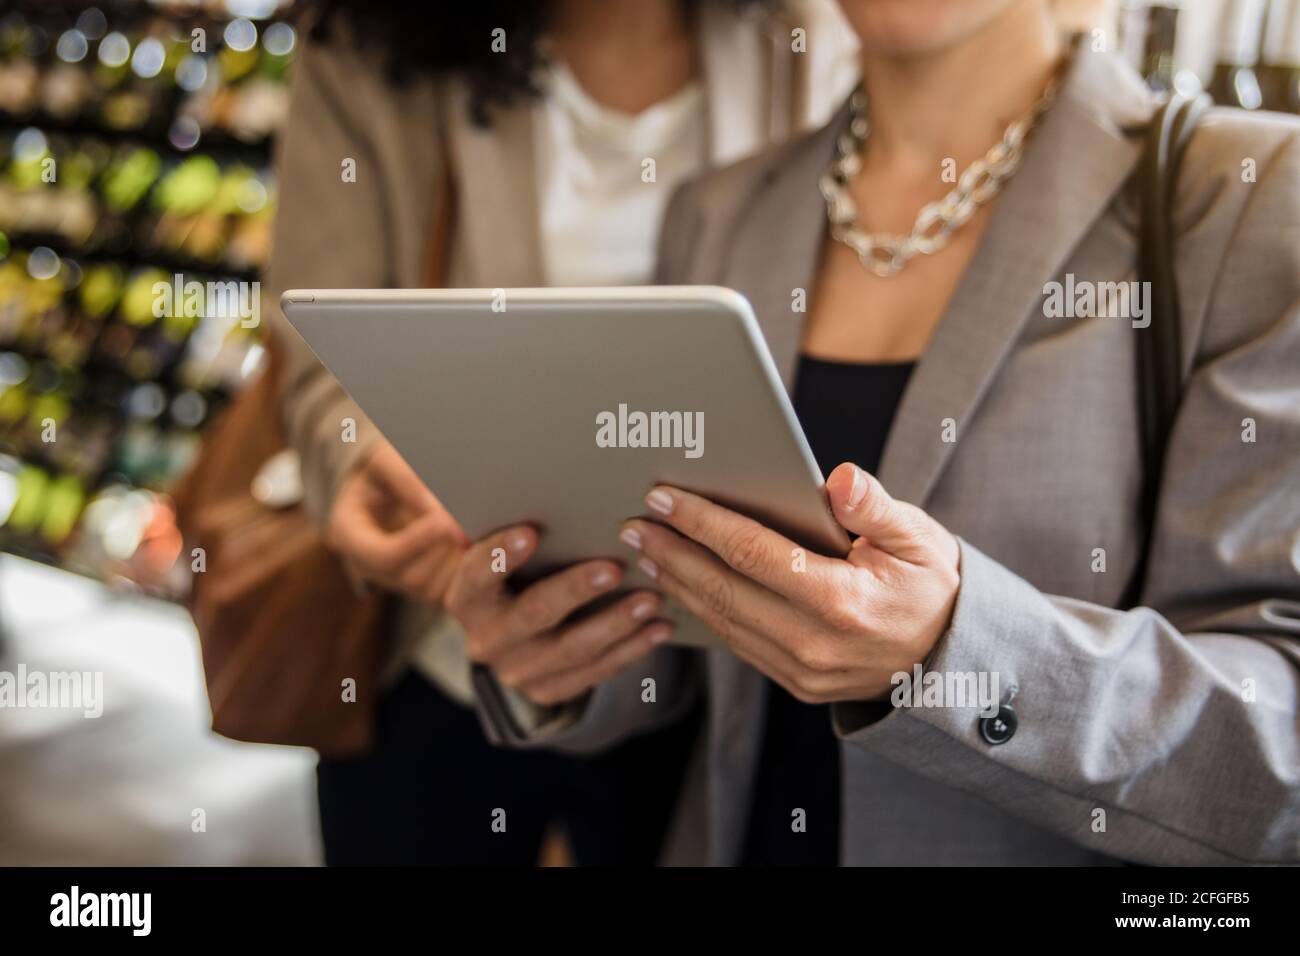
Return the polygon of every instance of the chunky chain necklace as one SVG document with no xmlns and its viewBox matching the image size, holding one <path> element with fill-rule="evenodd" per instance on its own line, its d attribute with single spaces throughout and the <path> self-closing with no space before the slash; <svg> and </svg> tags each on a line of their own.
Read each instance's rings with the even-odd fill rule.
<svg viewBox="0 0 1300 956">
<path fill-rule="evenodd" d="M 981 159 L 975 161 L 960 175 L 954 188 L 945 197 L 922 208 L 909 235 L 869 234 L 860 229 L 857 205 L 846 187 L 862 166 L 861 154 L 869 132 L 866 94 L 861 86 L 852 94 L 850 127 L 837 141 L 837 156 L 818 183 L 826 203 L 831 237 L 852 249 L 865 267 L 883 278 L 895 275 L 917 254 L 931 255 L 947 245 L 952 233 L 968 222 L 976 210 L 996 196 L 1021 163 L 1025 138 L 1054 99 L 1056 84 L 1054 79 L 1028 113 L 1008 126 L 999 142 Z"/>
</svg>

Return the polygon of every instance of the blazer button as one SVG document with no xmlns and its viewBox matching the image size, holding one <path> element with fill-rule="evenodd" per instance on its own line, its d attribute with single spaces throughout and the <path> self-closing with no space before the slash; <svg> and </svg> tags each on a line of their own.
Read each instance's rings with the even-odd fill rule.
<svg viewBox="0 0 1300 956">
<path fill-rule="evenodd" d="M 989 745 L 999 745 L 1008 741 L 1014 735 L 1018 725 L 1018 719 L 1015 711 L 1010 704 L 1002 704 L 995 717 L 982 717 L 978 722 L 979 733 Z"/>
</svg>

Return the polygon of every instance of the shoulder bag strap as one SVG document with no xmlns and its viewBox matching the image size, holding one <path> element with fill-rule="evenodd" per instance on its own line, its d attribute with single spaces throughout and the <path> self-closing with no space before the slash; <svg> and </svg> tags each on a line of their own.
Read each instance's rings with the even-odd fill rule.
<svg viewBox="0 0 1300 956">
<path fill-rule="evenodd" d="M 1173 225 L 1171 215 L 1180 159 L 1201 117 L 1210 104 L 1205 96 L 1188 97 L 1176 91 L 1152 119 L 1139 171 L 1141 213 L 1137 270 L 1139 282 L 1149 283 L 1150 325 L 1134 330 L 1138 389 L 1138 420 L 1143 458 L 1142 510 L 1148 538 L 1153 527 L 1166 446 L 1182 391 L 1182 350 Z M 1148 539 L 1131 584 L 1125 606 L 1136 605 L 1145 575 L 1149 548 Z"/>
</svg>

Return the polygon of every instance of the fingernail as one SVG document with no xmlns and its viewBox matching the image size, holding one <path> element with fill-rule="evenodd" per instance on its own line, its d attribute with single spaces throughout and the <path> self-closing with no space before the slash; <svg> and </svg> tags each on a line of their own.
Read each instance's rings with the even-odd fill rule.
<svg viewBox="0 0 1300 956">
<path fill-rule="evenodd" d="M 672 626 L 668 624 L 664 624 L 652 630 L 649 636 L 650 643 L 654 646 L 658 646 L 668 641 L 672 633 Z"/>
<path fill-rule="evenodd" d="M 518 552 L 524 551 L 528 546 L 529 541 L 527 535 L 520 533 L 511 536 L 508 542 L 508 546 L 511 551 Z"/>
<path fill-rule="evenodd" d="M 607 568 L 602 568 L 594 573 L 591 578 L 591 582 L 592 586 L 598 589 L 605 589 L 613 585 L 616 576 Z"/>
<path fill-rule="evenodd" d="M 659 572 L 657 566 L 649 559 L 643 557 L 636 562 L 641 571 L 652 579 L 656 579 Z"/>
<path fill-rule="evenodd" d="M 853 478 L 849 494 L 847 506 L 850 510 L 854 510 L 861 504 L 867 493 L 869 485 L 866 474 L 859 468 L 855 466 L 853 472 Z"/>
<path fill-rule="evenodd" d="M 643 620 L 650 617 L 655 611 L 659 603 L 657 599 L 648 597 L 633 604 L 630 613 L 631 617 L 635 620 Z"/>
<path fill-rule="evenodd" d="M 635 528 L 629 527 L 625 527 L 619 534 L 619 539 L 634 550 L 640 550 L 642 546 L 642 539 L 641 535 Z"/>
<path fill-rule="evenodd" d="M 674 503 L 670 494 L 663 490 L 656 488 L 649 493 L 645 499 L 646 504 L 654 511 L 663 515 L 671 515 Z"/>
</svg>

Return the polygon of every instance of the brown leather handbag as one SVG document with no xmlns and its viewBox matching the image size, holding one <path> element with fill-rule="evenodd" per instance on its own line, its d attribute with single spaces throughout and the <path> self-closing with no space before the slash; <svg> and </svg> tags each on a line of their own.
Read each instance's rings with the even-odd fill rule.
<svg viewBox="0 0 1300 956">
<path fill-rule="evenodd" d="M 275 509 L 254 497 L 252 483 L 264 464 L 287 447 L 278 409 L 277 383 L 282 359 L 272 340 L 266 370 L 237 396 L 205 441 L 197 461 L 173 493 L 187 561 L 201 547 L 205 569 L 194 574 L 187 603 L 198 631 L 215 732 L 242 741 L 309 746 L 330 757 L 362 753 L 373 744 L 381 667 L 388 648 L 390 595 L 360 592 L 338 556 L 328 548 L 300 504 Z M 425 277 L 431 288 L 442 282 L 454 206 L 452 176 L 444 162 Z"/>
<path fill-rule="evenodd" d="M 185 547 L 184 556 L 194 562 L 194 549 L 203 549 L 187 602 L 197 628 L 215 732 L 242 741 L 309 746 L 332 756 L 366 750 L 373 737 L 379 671 L 385 645 L 387 599 L 379 594 L 359 594 L 337 556 L 328 548 L 300 505 L 278 508 L 261 503 L 252 492 L 253 481 L 263 464 L 286 447 L 277 406 L 278 351 L 272 342 L 268 367 L 238 395 L 206 440 L 194 467 L 173 493 Z"/>
</svg>

